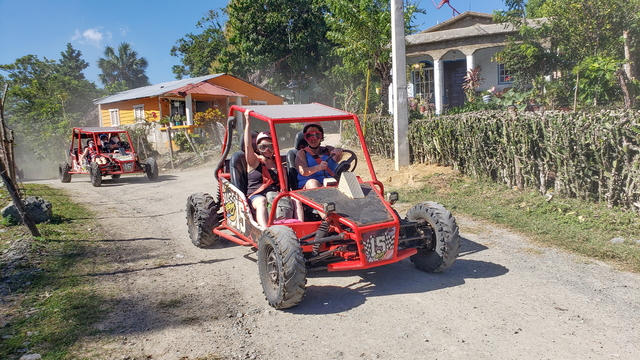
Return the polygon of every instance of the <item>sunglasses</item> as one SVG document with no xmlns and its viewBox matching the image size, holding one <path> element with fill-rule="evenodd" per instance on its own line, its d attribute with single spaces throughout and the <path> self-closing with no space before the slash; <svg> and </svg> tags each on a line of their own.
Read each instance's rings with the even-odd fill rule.
<svg viewBox="0 0 640 360">
<path fill-rule="evenodd" d="M 322 137 L 322 133 L 320 132 L 308 132 L 306 133 L 305 134 L 305 138 L 306 140 L 310 140 L 314 138 L 318 140 L 320 140 Z"/>
<path fill-rule="evenodd" d="M 259 150 L 262 151 L 266 151 L 267 149 L 273 151 L 273 144 L 259 144 L 258 147 Z"/>
</svg>

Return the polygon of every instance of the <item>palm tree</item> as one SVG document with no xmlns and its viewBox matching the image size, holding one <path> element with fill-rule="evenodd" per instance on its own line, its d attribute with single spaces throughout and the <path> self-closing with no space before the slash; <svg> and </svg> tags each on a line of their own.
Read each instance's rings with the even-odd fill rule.
<svg viewBox="0 0 640 360">
<path fill-rule="evenodd" d="M 126 85 L 130 89 L 149 85 L 148 77 L 144 74 L 148 65 L 147 60 L 143 57 L 138 58 L 137 52 L 132 50 L 130 44 L 123 42 L 118 47 L 117 55 L 112 46 L 106 46 L 104 53 L 105 58 L 98 58 L 97 65 L 103 71 L 98 76 L 103 85 L 109 85 L 122 80 Z"/>
</svg>

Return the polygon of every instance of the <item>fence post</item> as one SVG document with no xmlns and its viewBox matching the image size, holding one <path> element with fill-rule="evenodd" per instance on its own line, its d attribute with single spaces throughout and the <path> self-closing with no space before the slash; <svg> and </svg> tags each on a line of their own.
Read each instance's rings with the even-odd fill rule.
<svg viewBox="0 0 640 360">
<path fill-rule="evenodd" d="M 175 169 L 174 166 L 173 157 L 174 155 L 172 147 L 172 140 L 171 129 L 171 125 L 170 123 L 166 126 L 169 142 L 169 146 L 170 158 L 172 170 Z"/>
</svg>

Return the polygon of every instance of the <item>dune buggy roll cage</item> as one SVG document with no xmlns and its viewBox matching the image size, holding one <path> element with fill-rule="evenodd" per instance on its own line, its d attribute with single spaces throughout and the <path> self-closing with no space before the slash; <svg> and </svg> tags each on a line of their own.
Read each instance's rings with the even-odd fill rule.
<svg viewBox="0 0 640 360">
<path fill-rule="evenodd" d="M 232 130 L 237 126 L 237 120 L 233 115 L 236 110 L 246 116 L 251 116 L 257 119 L 267 122 L 273 139 L 278 139 L 275 124 L 310 122 L 321 122 L 330 121 L 353 120 L 354 122 L 371 177 L 371 183 L 377 185 L 380 192 L 384 195 L 384 185 L 377 179 L 364 138 L 364 135 L 357 116 L 351 113 L 345 112 L 317 103 L 313 103 L 315 112 L 309 112 L 309 104 L 241 106 L 235 105 L 231 106 L 223 145 L 224 151 L 220 161 L 217 166 L 215 172 L 218 179 L 230 150 L 232 139 Z M 302 197 L 288 190 L 285 186 L 285 172 L 281 161 L 276 161 L 281 192 L 274 200 L 276 204 L 281 197 L 289 196 L 305 202 Z M 280 155 L 279 142 L 273 140 L 274 154 Z M 270 213 L 269 224 L 273 223 L 275 216 L 275 212 Z M 316 210 L 323 211 L 321 207 L 311 204 Z M 305 110 L 305 115 L 300 117 L 301 109 Z"/>
</svg>

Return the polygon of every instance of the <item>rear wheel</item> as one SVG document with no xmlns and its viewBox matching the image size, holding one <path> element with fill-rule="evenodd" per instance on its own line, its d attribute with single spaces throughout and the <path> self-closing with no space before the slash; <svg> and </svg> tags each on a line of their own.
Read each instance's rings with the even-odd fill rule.
<svg viewBox="0 0 640 360">
<path fill-rule="evenodd" d="M 101 185 L 102 179 L 102 175 L 101 173 L 99 164 L 96 162 L 92 162 L 90 165 L 90 176 L 91 182 L 94 187 L 100 187 Z"/>
<path fill-rule="evenodd" d="M 59 177 L 61 182 L 64 183 L 69 183 L 71 180 L 71 174 L 69 174 L 69 173 L 71 169 L 70 165 L 67 163 L 62 163 L 60 164 L 59 165 Z"/>
<path fill-rule="evenodd" d="M 152 181 L 156 181 L 158 178 L 158 166 L 156 160 L 153 158 L 147 158 L 145 171 L 149 180 Z"/>
<path fill-rule="evenodd" d="M 293 230 L 286 226 L 276 225 L 263 230 L 258 243 L 258 264 L 261 283 L 267 300 L 271 306 L 277 309 L 283 309 L 295 306 L 304 298 L 307 271 L 302 249 Z"/>
<path fill-rule="evenodd" d="M 213 233 L 213 229 L 219 226 L 222 218 L 218 212 L 220 205 L 218 201 L 208 194 L 204 193 L 195 193 L 188 197 L 186 208 L 187 216 L 187 222 L 190 239 L 194 245 L 200 248 L 211 246 L 219 240 L 219 236 Z"/>
<path fill-rule="evenodd" d="M 418 231 L 423 234 L 431 234 L 431 241 L 424 240 L 421 246 L 418 247 L 418 253 L 410 257 L 410 259 L 418 269 L 429 273 L 439 272 L 451 266 L 455 261 L 459 252 L 459 229 L 452 214 L 441 205 L 435 202 L 424 202 L 416 205 L 407 212 L 406 219 L 410 221 L 422 223 L 418 227 Z"/>
</svg>

